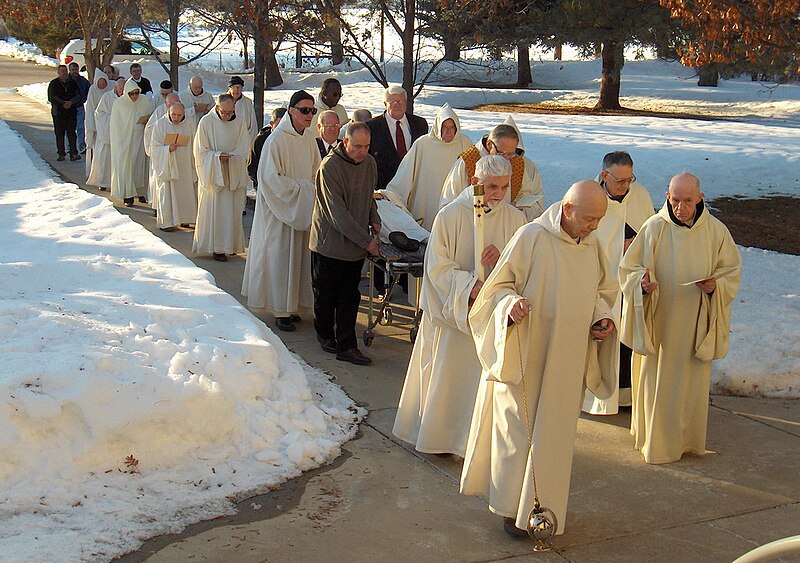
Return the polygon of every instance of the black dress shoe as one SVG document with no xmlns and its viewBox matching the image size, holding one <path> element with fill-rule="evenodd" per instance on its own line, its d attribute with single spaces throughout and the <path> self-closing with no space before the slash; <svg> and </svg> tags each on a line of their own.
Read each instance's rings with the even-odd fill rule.
<svg viewBox="0 0 800 563">
<path fill-rule="evenodd" d="M 392 244 L 401 250 L 409 252 L 416 252 L 420 246 L 420 242 L 410 238 L 400 231 L 394 231 L 389 234 L 388 238 Z"/>
<path fill-rule="evenodd" d="M 366 356 L 357 348 L 353 348 L 336 354 L 336 359 L 340 361 L 344 361 L 352 363 L 356 365 L 370 365 L 372 362 L 371 358 Z"/>
<path fill-rule="evenodd" d="M 176 229 L 177 228 L 173 226 L 173 227 L 160 228 L 161 231 L 166 232 L 174 232 Z"/>
<path fill-rule="evenodd" d="M 292 322 L 297 323 L 302 321 L 302 318 L 298 315 L 291 315 L 290 318 Z"/>
<path fill-rule="evenodd" d="M 322 338 L 317 333 L 317 339 L 321 346 L 322 350 L 328 353 L 337 354 L 337 344 L 335 338 Z"/>
<path fill-rule="evenodd" d="M 105 187 L 101 187 L 103 186 L 99 187 L 99 190 L 101 191 L 105 191 L 108 189 Z"/>
<path fill-rule="evenodd" d="M 77 161 L 81 160 L 81 156 L 78 154 L 73 154 L 75 155 L 70 155 L 70 161 Z"/>
<path fill-rule="evenodd" d="M 276 317 L 275 319 L 277 328 L 283 331 L 290 332 L 296 331 L 296 328 L 290 317 Z"/>
<path fill-rule="evenodd" d="M 227 262 L 227 256 L 223 253 L 215 253 L 214 252 L 213 257 L 215 261 L 223 262 Z"/>
<path fill-rule="evenodd" d="M 146 204 L 148 202 L 146 197 L 144 196 L 139 196 L 138 199 L 140 203 L 144 203 Z"/>
<path fill-rule="evenodd" d="M 60 161 L 65 161 L 65 156 L 63 155 L 58 155 L 57 159 L 55 160 Z"/>
<path fill-rule="evenodd" d="M 504 517 L 503 522 L 503 527 L 505 532 L 511 536 L 517 538 L 528 538 L 529 536 L 526 530 L 522 530 L 516 526 L 514 518 Z"/>
<path fill-rule="evenodd" d="M 156 217 L 157 217 L 157 210 L 155 209 L 153 209 L 153 216 Z"/>
<path fill-rule="evenodd" d="M 124 205 L 128 207 L 133 207 L 134 205 L 134 198 L 124 198 L 123 201 L 124 201 Z"/>
</svg>

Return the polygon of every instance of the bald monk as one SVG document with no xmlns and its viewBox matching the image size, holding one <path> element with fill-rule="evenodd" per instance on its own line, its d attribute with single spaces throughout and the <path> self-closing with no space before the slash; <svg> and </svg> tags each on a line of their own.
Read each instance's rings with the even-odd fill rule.
<svg viewBox="0 0 800 563">
<path fill-rule="evenodd" d="M 584 384 L 597 396 L 605 399 L 613 392 L 616 378 L 607 356 L 616 353 L 618 343 L 611 310 L 618 289 L 603 250 L 592 234 L 607 211 L 607 196 L 599 184 L 591 179 L 572 184 L 562 201 L 553 205 L 531 223 L 520 228 L 510 240 L 477 297 L 468 318 L 483 371 L 474 408 L 461 480 L 461 493 L 488 497 L 490 510 L 504 517 L 504 529 L 511 535 L 525 535 L 526 521 L 535 504 L 531 462 L 534 466 L 540 503 L 555 512 L 559 523 L 557 534 L 564 532 L 575 436 Z"/>
<path fill-rule="evenodd" d="M 197 122 L 211 110 L 215 107 L 215 102 L 214 97 L 208 92 L 204 90 L 203 80 L 198 76 L 193 76 L 189 81 L 187 88 L 180 93 L 180 100 L 186 109 L 192 108 L 194 111 L 194 118 Z M 187 110 L 186 115 L 192 114 Z"/>
<path fill-rule="evenodd" d="M 633 405 L 631 427 L 635 448 L 641 451 L 647 463 L 656 464 L 678 461 L 685 452 L 704 454 L 707 427 L 709 390 L 712 360 L 724 357 L 728 351 L 731 307 L 739 288 L 741 269 L 741 258 L 728 229 L 705 209 L 699 179 L 692 174 L 682 173 L 671 178 L 665 204 L 659 212 L 645 222 L 622 261 L 619 272 L 624 298 L 621 338 L 634 352 L 632 371 Z"/>
</svg>

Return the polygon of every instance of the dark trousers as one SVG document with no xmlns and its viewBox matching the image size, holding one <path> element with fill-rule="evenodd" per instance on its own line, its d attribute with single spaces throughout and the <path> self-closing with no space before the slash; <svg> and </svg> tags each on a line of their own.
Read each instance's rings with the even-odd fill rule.
<svg viewBox="0 0 800 563">
<path fill-rule="evenodd" d="M 64 137 L 66 134 L 70 149 L 70 155 L 78 155 L 77 144 L 77 135 L 76 131 L 77 119 L 77 112 L 71 112 L 61 115 L 52 115 L 56 140 L 58 156 L 66 156 Z"/>
<path fill-rule="evenodd" d="M 630 388 L 632 383 L 631 380 L 631 371 L 632 349 L 621 343 L 620 342 L 619 371 L 619 388 Z"/>
<path fill-rule="evenodd" d="M 314 298 L 315 329 L 319 338 L 325 340 L 336 340 L 337 353 L 358 347 L 355 326 L 361 297 L 359 287 L 364 260 L 346 261 L 327 257 L 312 251 L 311 255 L 312 265 L 312 286 Z"/>
</svg>

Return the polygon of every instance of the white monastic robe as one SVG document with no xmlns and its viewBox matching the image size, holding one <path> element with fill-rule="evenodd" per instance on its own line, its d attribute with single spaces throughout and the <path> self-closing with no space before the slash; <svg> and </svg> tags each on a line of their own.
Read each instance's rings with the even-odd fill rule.
<svg viewBox="0 0 800 563">
<path fill-rule="evenodd" d="M 157 210 L 157 201 L 155 195 L 155 182 L 153 164 L 151 157 L 150 150 L 152 142 L 152 133 L 155 123 L 167 113 L 169 108 L 164 104 L 160 104 L 155 106 L 154 110 L 145 126 L 143 140 L 145 153 L 148 158 L 148 192 L 147 196 L 152 208 Z"/>
<path fill-rule="evenodd" d="M 85 104 L 85 140 L 86 144 L 85 161 L 87 179 L 91 172 L 91 167 L 94 154 L 94 147 L 97 135 L 97 128 L 95 116 L 95 111 L 103 95 L 107 92 L 113 89 L 113 85 L 105 73 L 98 69 L 95 69 L 95 79 L 89 90 Z M 101 89 L 99 85 L 99 81 L 102 77 L 106 82 L 106 87 Z"/>
<path fill-rule="evenodd" d="M 188 86 L 184 91 L 180 92 L 179 96 L 188 114 L 189 107 L 194 109 L 196 122 L 199 122 L 200 119 L 209 112 L 213 110 L 215 106 L 215 101 L 212 95 L 204 89 L 201 94 L 196 97 Z M 200 111 L 201 106 L 205 106 L 204 111 Z"/>
<path fill-rule="evenodd" d="M 624 298 L 621 338 L 634 352 L 632 375 L 633 405 L 631 427 L 636 449 L 641 451 L 647 463 L 667 463 L 679 460 L 684 452 L 704 453 L 707 427 L 709 386 L 713 360 L 724 357 L 728 352 L 731 308 L 740 283 L 741 258 L 727 227 L 699 206 L 694 224 L 689 228 L 678 224 L 672 219 L 668 201 L 658 214 L 647 220 L 622 260 L 619 272 Z M 660 285 L 650 294 L 643 294 L 641 284 L 646 268 L 650 268 L 650 278 Z M 691 282 L 712 277 L 716 280 L 716 289 L 710 296 Z"/>
<path fill-rule="evenodd" d="M 389 236 L 392 232 L 397 231 L 401 232 L 411 239 L 423 242 L 428 240 L 430 233 L 416 222 L 413 217 L 404 206 L 395 200 L 391 200 L 386 198 L 376 200 L 377 211 L 382 223 L 380 234 L 381 241 L 388 244 L 391 243 Z"/>
<path fill-rule="evenodd" d="M 395 175 L 384 190 L 379 190 L 383 195 L 404 205 L 412 215 L 426 230 L 430 231 L 435 217 L 440 208 L 442 188 L 445 179 L 459 156 L 472 145 L 472 141 L 461 132 L 460 122 L 458 117 L 448 104 L 444 104 L 437 114 L 431 131 L 415 141 L 401 162 Z M 442 122 L 452 118 L 457 128 L 455 139 L 448 143 L 444 142 L 441 137 Z M 468 180 L 461 188 L 470 184 Z"/>
<path fill-rule="evenodd" d="M 197 254 L 237 254 L 244 251 L 244 236 L 242 222 L 242 210 L 245 204 L 246 190 L 249 179 L 246 168 L 250 154 L 250 142 L 245 123 L 237 114 L 229 121 L 222 121 L 215 108 L 199 121 L 193 145 L 194 157 L 198 180 L 198 210 L 192 250 Z M 218 158 L 223 152 L 232 156 L 226 163 Z"/>
<path fill-rule="evenodd" d="M 619 349 L 615 332 L 603 342 L 592 340 L 590 325 L 610 316 L 616 290 L 603 250 L 592 235 L 575 241 L 561 229 L 561 203 L 556 203 L 537 219 L 519 229 L 504 250 L 493 272 L 488 278 L 470 312 L 469 321 L 483 371 L 477 395 L 461 480 L 461 493 L 488 497 L 490 510 L 505 517 L 514 517 L 518 528 L 526 529 L 528 515 L 534 506 L 534 493 L 530 462 L 533 457 L 538 494 L 542 505 L 553 510 L 559 521 L 559 535 L 564 530 L 575 438 L 584 382 L 600 397 L 610 396 L 615 378 L 605 358 Z M 533 309 L 523 321 L 508 327 L 509 311 L 520 297 L 526 297 Z"/>
<path fill-rule="evenodd" d="M 313 308 L 310 267 L 309 233 L 315 197 L 314 178 L 321 160 L 315 137 L 310 127 L 298 134 L 288 115 L 278 125 L 264 143 L 258 169 L 258 192 L 241 294 L 246 296 L 248 307 L 266 308 L 277 317 L 285 317 L 295 314 L 310 314 Z"/>
<path fill-rule="evenodd" d="M 96 130 L 96 136 L 94 140 L 92 164 L 87 184 L 104 188 L 110 187 L 112 180 L 111 139 L 111 113 L 114 104 L 119 97 L 113 88 L 102 96 L 94 113 L 94 119 Z"/>
<path fill-rule="evenodd" d="M 313 131 L 316 136 L 319 137 L 319 132 L 317 127 L 319 116 L 323 111 L 332 110 L 338 115 L 340 125 L 344 126 L 348 123 L 349 119 L 347 112 L 343 105 L 337 103 L 335 106 L 331 107 L 324 103 L 320 95 L 318 94 L 315 101 L 315 106 L 318 110 L 316 114 L 313 116 L 311 124 L 309 128 Z M 345 129 L 343 126 L 339 136 L 341 138 Z"/>
<path fill-rule="evenodd" d="M 655 212 L 652 200 L 645 187 L 634 181 L 630 186 L 627 194 L 621 202 L 608 198 L 608 208 L 593 235 L 603 247 L 609 260 L 611 271 L 619 286 L 618 271 L 624 252 L 625 230 L 626 224 L 638 233 L 645 221 Z M 610 415 L 617 414 L 619 407 L 619 359 L 617 355 L 617 364 L 613 367 L 617 381 L 614 392 L 608 399 L 598 399 L 587 388 L 582 410 L 595 415 Z M 621 312 L 622 296 L 620 288 L 613 309 L 613 319 L 617 327 L 621 327 Z"/>
<path fill-rule="evenodd" d="M 474 213 L 471 186 L 436 216 L 426 252 L 420 306 L 424 313 L 412 353 L 393 429 L 394 435 L 414 445 L 418 451 L 429 453 L 451 453 L 464 456 L 482 367 L 476 353 L 468 323 L 470 293 L 477 280 L 474 261 Z M 483 224 L 485 248 L 492 244 L 502 250 L 519 227 L 527 223 L 524 214 L 509 204 L 504 202 L 485 215 Z"/>
<path fill-rule="evenodd" d="M 246 96 L 242 95 L 238 100 L 235 100 L 235 110 L 237 119 L 241 119 L 245 123 L 249 141 L 251 146 L 260 129 L 256 121 L 256 116 L 253 101 Z"/>
<path fill-rule="evenodd" d="M 540 173 L 533 162 L 524 155 L 525 149 L 522 135 L 510 114 L 504 123 L 513 127 L 517 131 L 519 139 L 517 149 L 523 153 L 520 157 L 524 160 L 524 174 L 521 187 L 515 197 L 512 197 L 510 189 L 507 196 L 513 204 L 522 209 L 530 222 L 541 214 L 544 208 L 544 192 Z M 457 197 L 465 186 L 469 185 L 470 179 L 465 162 L 462 158 L 458 158 L 452 167 L 443 184 L 440 203 L 442 207 Z M 485 136 L 474 145 L 482 158 L 489 153 L 484 143 L 489 136 Z"/>
<path fill-rule="evenodd" d="M 168 113 L 156 121 L 151 130 L 149 154 L 151 161 L 152 177 L 154 184 L 154 205 L 157 210 L 157 226 L 162 229 L 195 222 L 197 215 L 197 203 L 194 185 L 195 181 L 195 170 L 193 154 L 193 142 L 196 130 L 194 116 L 186 115 L 181 123 L 173 124 Z M 187 135 L 190 140 L 188 146 L 178 146 L 175 151 L 169 152 L 170 145 L 163 143 L 167 134 L 176 134 Z"/>
<path fill-rule="evenodd" d="M 135 103 L 129 96 L 128 93 L 141 87 L 130 77 L 126 82 L 123 95 L 115 100 L 111 114 L 111 154 L 112 174 L 111 191 L 114 198 L 121 199 L 147 195 L 148 183 L 148 163 L 144 148 L 144 123 L 137 123 L 141 118 L 150 116 L 154 110 L 152 101 L 148 96 L 140 95 Z"/>
</svg>

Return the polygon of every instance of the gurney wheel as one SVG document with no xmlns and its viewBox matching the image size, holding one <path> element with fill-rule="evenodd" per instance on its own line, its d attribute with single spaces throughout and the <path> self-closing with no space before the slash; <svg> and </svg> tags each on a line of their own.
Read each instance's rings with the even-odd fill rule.
<svg viewBox="0 0 800 563">
<path fill-rule="evenodd" d="M 381 326 L 386 326 L 391 325 L 393 317 L 392 311 L 391 307 L 387 306 L 383 310 L 380 322 Z"/>
<path fill-rule="evenodd" d="M 374 339 L 374 333 L 370 330 L 368 330 L 364 332 L 363 338 L 363 342 L 366 347 L 372 346 L 371 345 Z"/>
<path fill-rule="evenodd" d="M 416 338 L 418 333 L 418 327 L 413 327 L 410 331 L 409 333 L 409 337 L 412 344 L 415 343 Z"/>
</svg>

